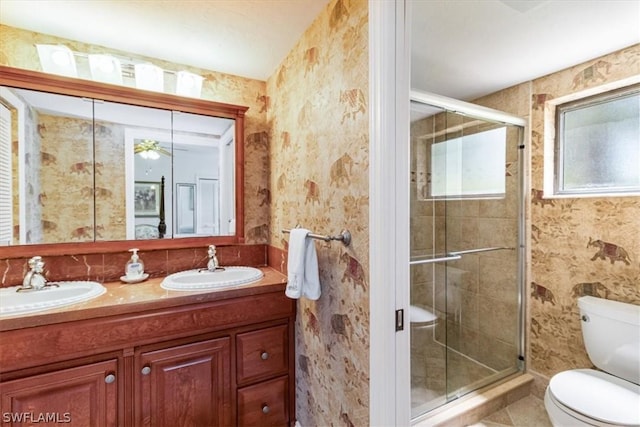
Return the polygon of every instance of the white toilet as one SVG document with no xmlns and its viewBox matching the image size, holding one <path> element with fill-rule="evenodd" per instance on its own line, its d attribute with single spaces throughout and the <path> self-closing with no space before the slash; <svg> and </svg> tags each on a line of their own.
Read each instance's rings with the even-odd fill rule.
<svg viewBox="0 0 640 427">
<path fill-rule="evenodd" d="M 582 331 L 587 352 L 594 365 L 603 371 L 588 369 L 578 369 L 561 372 L 552 377 L 547 388 L 544 401 L 547 412 L 554 427 L 593 426 L 640 426 L 640 306 L 587 296 L 578 298 L 578 305 L 582 321 Z"/>
<path fill-rule="evenodd" d="M 409 314 L 410 324 L 411 328 L 418 329 L 432 329 L 436 325 L 438 320 L 437 316 L 433 313 L 421 307 L 413 305 L 410 305 L 409 310 Z"/>
</svg>

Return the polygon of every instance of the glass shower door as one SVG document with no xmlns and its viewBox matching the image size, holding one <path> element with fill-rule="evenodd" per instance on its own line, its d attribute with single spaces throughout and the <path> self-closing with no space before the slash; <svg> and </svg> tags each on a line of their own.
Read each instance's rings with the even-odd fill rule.
<svg viewBox="0 0 640 427">
<path fill-rule="evenodd" d="M 519 270 L 520 190 L 519 149 L 522 133 L 519 127 L 485 121 L 412 101 L 411 146 L 411 280 L 410 295 L 412 414 L 414 418 L 463 395 L 518 370 L 520 305 L 519 296 Z"/>
</svg>

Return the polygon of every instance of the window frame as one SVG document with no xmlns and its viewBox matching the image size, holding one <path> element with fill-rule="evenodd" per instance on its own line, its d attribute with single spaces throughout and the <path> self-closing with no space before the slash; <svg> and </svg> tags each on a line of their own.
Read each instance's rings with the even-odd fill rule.
<svg viewBox="0 0 640 427">
<path fill-rule="evenodd" d="M 562 184 L 565 174 L 563 153 L 564 145 L 564 117 L 566 113 L 582 109 L 588 107 L 615 101 L 622 98 L 631 97 L 640 97 L 640 83 L 636 83 L 612 90 L 606 91 L 575 99 L 555 105 L 554 123 L 555 127 L 555 136 L 553 139 L 553 195 L 561 197 L 617 196 L 625 196 L 638 195 L 640 192 L 640 182 L 637 186 L 617 187 L 596 187 L 588 189 L 584 188 L 578 189 L 564 189 Z"/>
</svg>

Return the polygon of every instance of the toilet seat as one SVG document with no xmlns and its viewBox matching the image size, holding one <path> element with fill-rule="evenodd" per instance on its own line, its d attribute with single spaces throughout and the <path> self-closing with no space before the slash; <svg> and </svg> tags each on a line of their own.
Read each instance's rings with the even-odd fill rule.
<svg viewBox="0 0 640 427">
<path fill-rule="evenodd" d="M 574 417 L 592 425 L 640 426 L 640 386 L 603 372 L 589 369 L 577 369 L 562 372 L 554 376 L 550 381 L 548 389 L 550 399 L 561 409 Z"/>
<path fill-rule="evenodd" d="M 436 324 L 438 319 L 436 315 L 429 311 L 418 306 L 410 305 L 409 310 L 409 315 L 410 325 L 413 327 L 425 327 L 432 326 Z"/>
</svg>

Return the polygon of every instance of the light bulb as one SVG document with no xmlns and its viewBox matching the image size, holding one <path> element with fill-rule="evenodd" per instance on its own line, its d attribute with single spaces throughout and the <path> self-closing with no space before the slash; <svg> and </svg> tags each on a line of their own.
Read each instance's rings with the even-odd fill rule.
<svg viewBox="0 0 640 427">
<path fill-rule="evenodd" d="M 199 97 L 200 95 L 204 78 L 196 74 L 184 71 L 179 71 L 177 74 L 176 90 L 176 94 L 184 96 Z"/>
<path fill-rule="evenodd" d="M 55 51 L 51 53 L 51 58 L 54 63 L 59 66 L 64 67 L 68 66 L 70 63 L 68 53 L 64 51 L 60 50 Z"/>
<path fill-rule="evenodd" d="M 106 83 L 115 84 L 123 84 L 121 65 L 119 60 L 109 55 L 97 54 L 88 55 L 90 68 L 92 77 L 94 80 Z"/>
<path fill-rule="evenodd" d="M 112 61 L 109 57 L 101 57 L 100 59 L 99 57 L 98 65 L 101 71 L 107 73 L 113 72 L 114 70 L 114 65 Z"/>
</svg>

